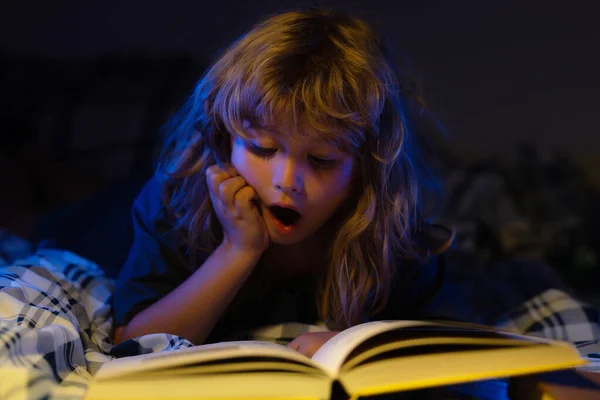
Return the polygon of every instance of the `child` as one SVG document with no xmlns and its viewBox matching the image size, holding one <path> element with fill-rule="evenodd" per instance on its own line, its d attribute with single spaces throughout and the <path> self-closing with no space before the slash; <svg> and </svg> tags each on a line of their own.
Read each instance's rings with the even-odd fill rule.
<svg viewBox="0 0 600 400">
<path fill-rule="evenodd" d="M 464 306 L 452 306 L 457 290 L 437 310 L 425 312 L 437 294 L 443 292 L 443 254 L 453 239 L 450 231 L 428 225 L 423 205 L 423 189 L 428 183 L 417 167 L 415 115 L 424 109 L 420 99 L 394 68 L 382 40 L 365 21 L 340 13 L 314 10 L 303 12 L 288 12 L 265 19 L 227 49 L 202 77 L 189 99 L 167 127 L 169 135 L 156 176 L 144 188 L 133 206 L 134 242 L 115 289 L 114 304 L 117 343 L 145 334 L 163 332 L 180 335 L 197 344 L 227 340 L 258 327 L 292 321 L 310 324 L 325 323 L 332 331 L 302 335 L 291 342 L 289 346 L 309 355 L 338 331 L 371 319 L 420 319 L 433 316 L 474 321 Z"/>
</svg>

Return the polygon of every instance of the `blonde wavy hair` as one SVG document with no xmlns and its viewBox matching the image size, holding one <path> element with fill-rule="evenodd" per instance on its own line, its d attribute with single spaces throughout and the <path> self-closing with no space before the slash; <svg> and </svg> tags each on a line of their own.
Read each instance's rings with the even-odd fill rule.
<svg viewBox="0 0 600 400">
<path fill-rule="evenodd" d="M 324 10 L 284 12 L 265 19 L 226 49 L 204 74 L 186 103 L 167 125 L 167 140 L 162 152 L 158 171 L 164 176 L 163 198 L 176 230 L 188 249 L 191 265 L 195 265 L 199 255 L 212 252 L 222 240 L 222 229 L 212 207 L 205 178 L 205 170 L 216 163 L 228 163 L 231 151 L 231 132 L 243 132 L 243 119 L 255 126 L 284 128 L 296 135 L 311 135 L 335 144 L 353 155 L 359 167 L 355 175 L 356 194 L 352 212 L 345 216 L 333 241 L 328 259 L 329 266 L 321 277 L 318 293 L 318 304 L 321 317 L 341 329 L 360 323 L 387 305 L 393 276 L 402 268 L 401 259 L 419 257 L 424 252 L 418 238 L 424 221 L 421 204 L 423 182 L 415 163 L 413 128 L 410 121 L 411 109 L 420 110 L 424 106 L 419 96 L 405 82 L 401 83 L 381 38 L 367 22 L 343 13 Z M 287 121 L 289 126 L 281 127 L 281 121 Z"/>
</svg>

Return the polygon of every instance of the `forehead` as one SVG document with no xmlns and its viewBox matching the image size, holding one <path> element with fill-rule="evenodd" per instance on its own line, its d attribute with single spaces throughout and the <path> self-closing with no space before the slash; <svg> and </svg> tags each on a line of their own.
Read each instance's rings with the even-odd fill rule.
<svg viewBox="0 0 600 400">
<path fill-rule="evenodd" d="M 344 147 L 344 134 L 333 129 L 320 131 L 309 127 L 305 128 L 301 128 L 280 123 L 276 125 L 252 125 L 248 122 L 244 121 L 244 133 L 251 137 L 255 136 L 260 137 L 267 137 L 285 141 L 295 145 L 318 145 L 340 147 Z"/>
<path fill-rule="evenodd" d="M 328 145 L 336 145 L 336 143 L 326 140 L 319 134 L 312 132 L 298 131 L 269 128 L 270 127 L 255 127 L 249 129 L 249 133 L 254 136 L 272 138 L 284 141 L 294 145 L 305 145 L 309 144 Z"/>
</svg>

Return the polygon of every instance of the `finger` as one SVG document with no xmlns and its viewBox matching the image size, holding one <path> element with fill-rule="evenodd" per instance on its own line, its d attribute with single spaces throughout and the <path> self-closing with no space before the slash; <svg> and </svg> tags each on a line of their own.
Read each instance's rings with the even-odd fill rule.
<svg viewBox="0 0 600 400">
<path fill-rule="evenodd" d="M 208 168 L 207 171 L 211 171 L 213 173 L 227 174 L 229 177 L 235 176 L 239 176 L 240 175 L 236 169 L 232 166 L 228 164 L 220 165 L 215 164 Z"/>
<path fill-rule="evenodd" d="M 206 172 L 207 182 L 209 184 L 209 188 L 216 194 L 218 194 L 218 189 L 221 183 L 228 179 L 229 179 L 233 176 L 231 174 L 217 165 L 212 165 L 214 166 L 209 167 Z"/>
<path fill-rule="evenodd" d="M 258 196 L 254 188 L 248 185 L 246 185 L 237 192 L 235 196 L 234 202 L 234 206 L 237 211 L 239 215 L 250 215 L 255 212 L 258 212 L 258 208 L 257 204 Z"/>
<path fill-rule="evenodd" d="M 298 351 L 300 346 L 299 342 L 295 339 L 288 343 L 287 347 L 293 350 Z"/>
<path fill-rule="evenodd" d="M 219 163 L 218 166 L 220 169 L 228 173 L 229 175 L 234 176 L 238 176 L 239 174 L 235 167 L 228 163 Z"/>
<path fill-rule="evenodd" d="M 216 199 L 217 195 L 216 194 L 218 190 L 218 186 L 220 185 L 220 181 L 218 180 L 216 175 L 217 173 L 215 166 L 212 166 L 206 169 L 206 182 L 211 201 L 215 209 L 217 206 Z"/>
<path fill-rule="evenodd" d="M 309 346 L 310 347 L 303 348 L 298 350 L 298 352 L 304 355 L 309 358 L 313 358 L 312 357 L 315 353 L 316 352 L 314 348 Z"/>
<path fill-rule="evenodd" d="M 220 199 L 227 210 L 237 215 L 235 203 L 235 197 L 238 191 L 239 191 L 246 186 L 246 182 L 244 178 L 237 176 L 228 179 L 222 182 L 219 187 L 219 193 Z"/>
<path fill-rule="evenodd" d="M 207 185 L 209 190 L 209 194 L 214 207 L 220 207 L 219 192 L 219 188 L 222 182 L 231 177 L 228 173 L 215 164 L 207 169 L 206 173 Z"/>
<path fill-rule="evenodd" d="M 232 176 L 239 176 L 237 169 L 232 166 L 228 164 L 226 164 L 225 167 L 225 171 L 231 175 Z"/>
<path fill-rule="evenodd" d="M 221 168 L 217 165 L 213 165 L 206 170 L 207 183 L 209 184 L 209 188 L 213 189 L 217 189 L 221 183 L 227 179 L 231 178 L 231 175 L 226 171 Z M 218 193 L 218 189 L 213 192 Z"/>
</svg>

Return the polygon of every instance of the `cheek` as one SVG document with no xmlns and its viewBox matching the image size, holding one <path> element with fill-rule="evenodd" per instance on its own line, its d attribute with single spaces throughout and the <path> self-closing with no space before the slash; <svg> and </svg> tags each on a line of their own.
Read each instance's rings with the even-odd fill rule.
<svg viewBox="0 0 600 400">
<path fill-rule="evenodd" d="M 235 139 L 232 144 L 231 161 L 232 166 L 235 168 L 242 177 L 246 178 L 245 176 L 250 169 L 249 155 L 245 148 L 240 139 Z"/>
<path fill-rule="evenodd" d="M 351 190 L 353 175 L 353 164 L 352 160 L 348 160 L 341 165 L 339 170 L 337 174 L 333 177 L 331 184 L 332 189 L 336 191 L 340 197 L 346 197 Z"/>
<path fill-rule="evenodd" d="M 251 186 L 255 187 L 259 186 L 258 178 L 265 175 L 266 172 L 262 162 L 258 160 L 250 154 L 241 146 L 234 146 L 232 150 L 231 163 L 232 165 L 237 171 L 247 182 Z"/>
<path fill-rule="evenodd" d="M 324 181 L 319 182 L 316 186 L 319 200 L 318 201 L 324 204 L 330 204 L 335 207 L 350 195 L 352 186 L 353 170 L 352 162 L 345 163 L 333 174 Z"/>
<path fill-rule="evenodd" d="M 345 185 L 350 185 L 352 181 L 352 179 L 354 175 L 354 164 L 353 160 L 347 160 L 341 167 L 339 175 L 339 180 Z"/>
<path fill-rule="evenodd" d="M 232 148 L 231 157 L 231 163 L 234 168 L 239 171 L 241 167 L 243 169 L 245 164 L 247 163 L 246 160 L 243 149 L 234 141 Z"/>
</svg>

